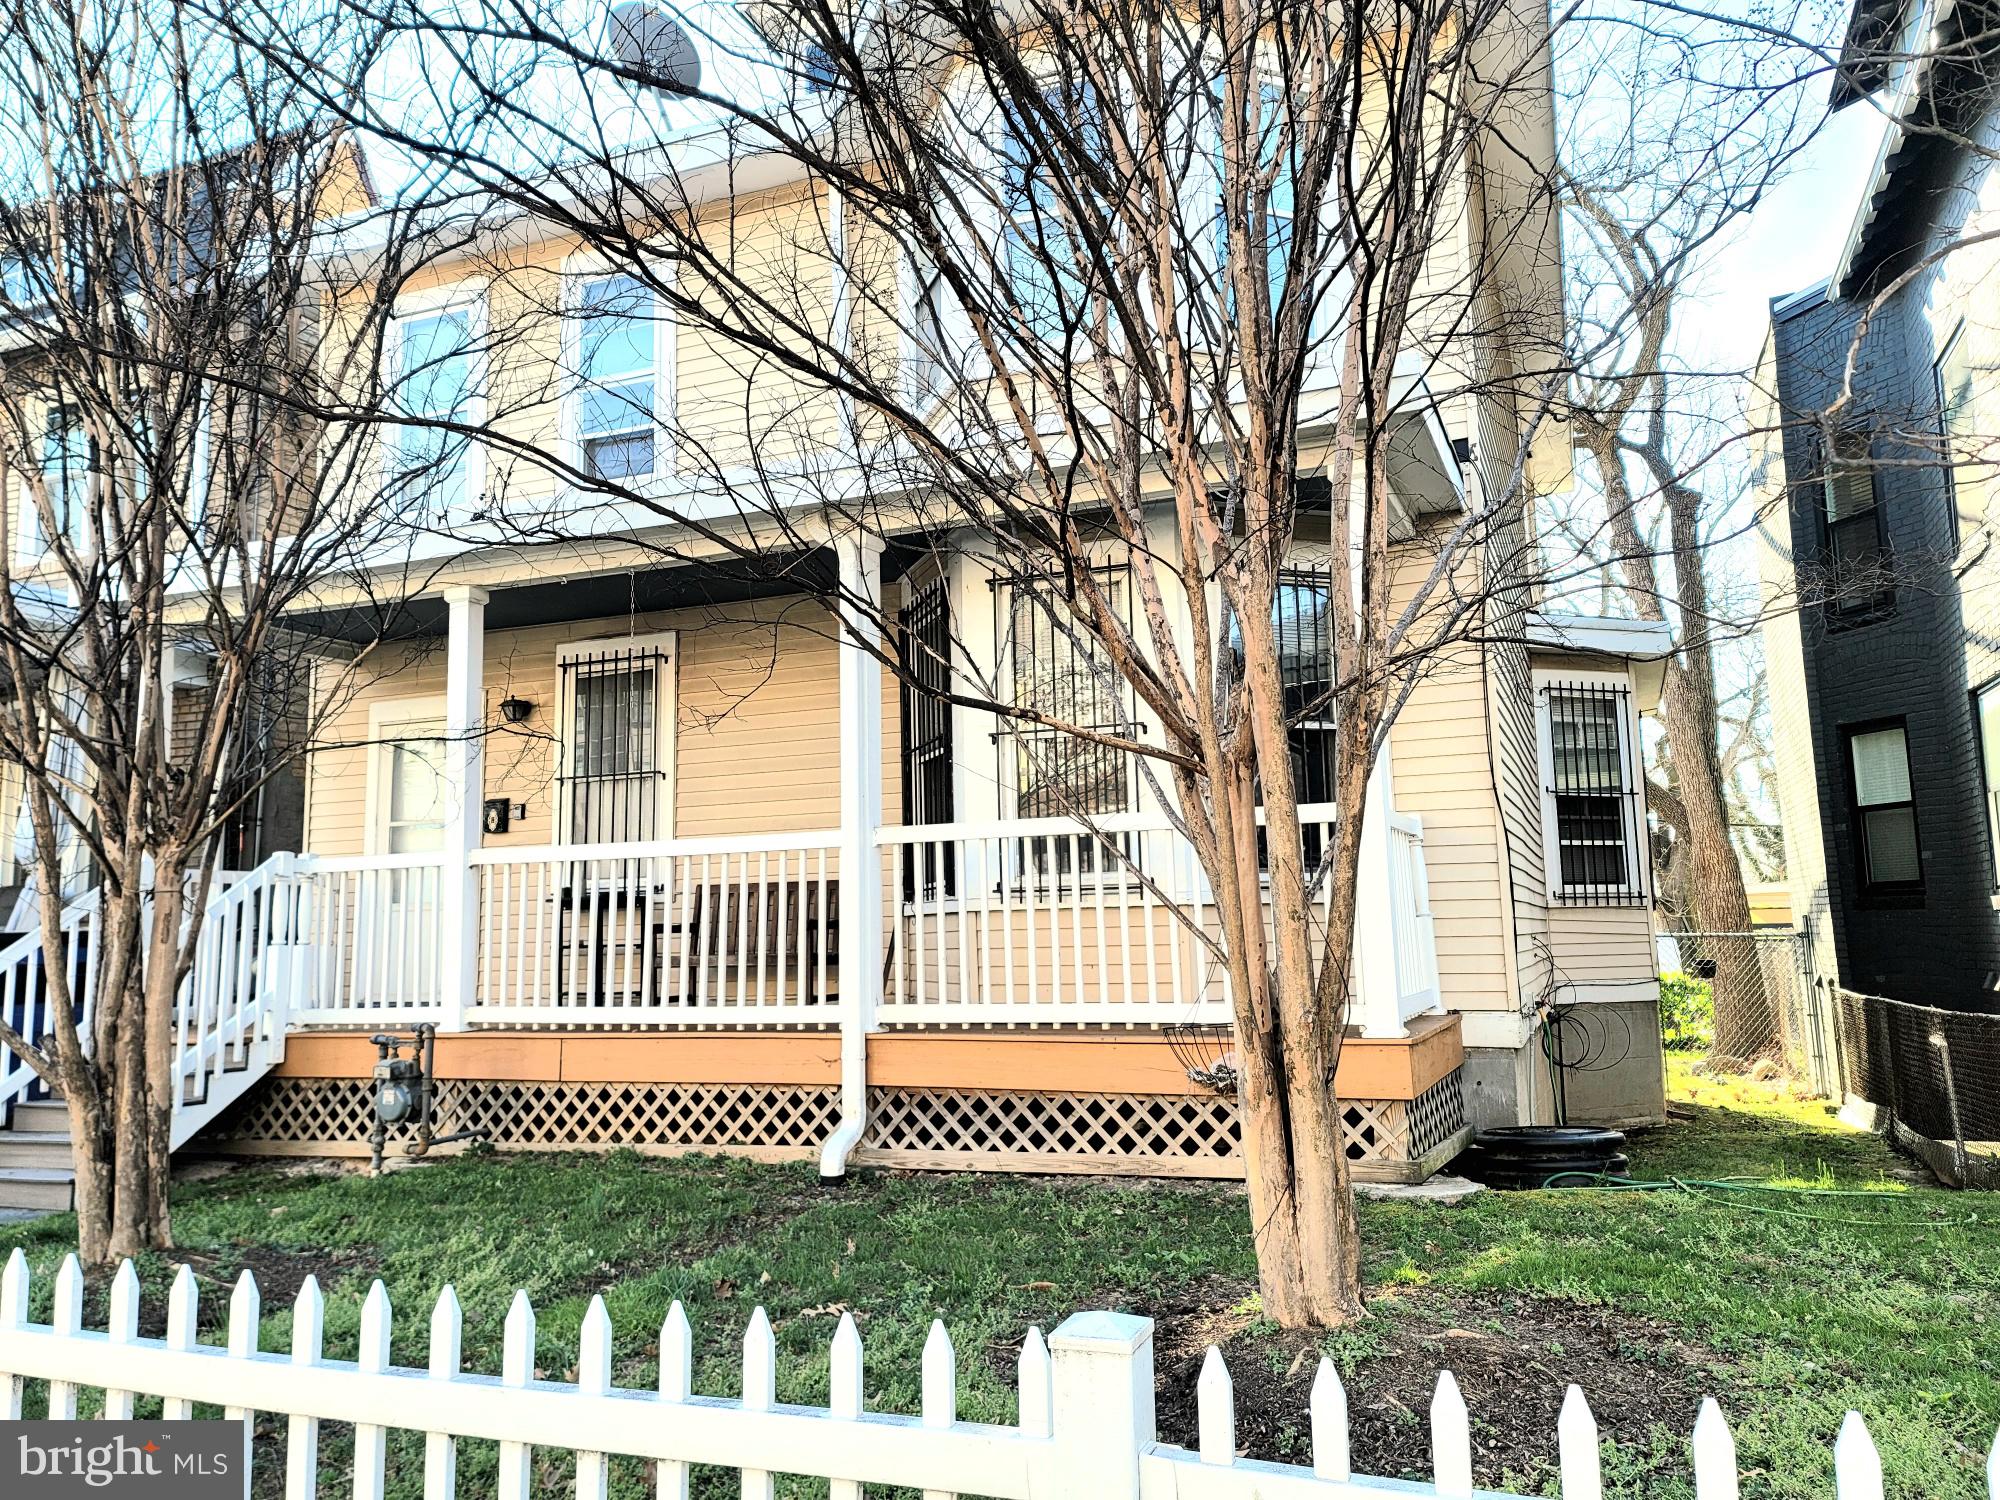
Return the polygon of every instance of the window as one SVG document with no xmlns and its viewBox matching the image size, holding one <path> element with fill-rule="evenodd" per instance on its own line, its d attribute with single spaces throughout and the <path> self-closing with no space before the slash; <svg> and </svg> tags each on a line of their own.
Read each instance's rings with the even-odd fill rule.
<svg viewBox="0 0 2000 1500">
<path fill-rule="evenodd" d="M 89 532 L 90 480 L 95 467 L 96 449 L 80 418 L 59 402 L 52 401 L 46 406 L 39 476 L 60 534 L 72 549 L 82 550 Z M 22 497 L 22 555 L 32 558 L 48 550 L 52 539 L 45 536 L 41 510 L 32 491 L 25 488 Z"/>
<path fill-rule="evenodd" d="M 1108 155 L 1109 146 L 1095 95 L 1087 89 L 1074 102 L 1047 95 L 1038 127 L 1046 138 L 1061 136 L 1068 119 L 1077 141 L 1070 147 L 1057 138 L 1041 149 L 1027 139 L 1016 120 L 1007 121 L 1002 152 L 1003 255 L 1013 296 L 1029 329 L 1043 342 L 1062 342 L 1067 329 L 1081 324 L 1086 317 L 1089 286 L 1088 245 L 1073 238 L 1074 218 L 1054 184 L 1054 167 L 1072 150 L 1101 161 Z"/>
<path fill-rule="evenodd" d="M 1628 905 L 1645 899 L 1641 805 L 1630 696 L 1622 679 L 1551 682 L 1542 689 L 1541 727 L 1543 747 L 1545 841 L 1552 897 L 1567 904 Z"/>
<path fill-rule="evenodd" d="M 1333 646 L 1329 584 L 1325 575 L 1305 570 L 1284 570 L 1280 576 L 1273 610 L 1296 799 L 1302 804 L 1330 803 L 1334 800 Z"/>
<path fill-rule="evenodd" d="M 656 471 L 658 448 L 656 395 L 658 370 L 656 300 L 651 289 L 632 276 L 614 275 L 584 280 L 577 295 L 575 346 L 580 387 L 576 407 L 578 466 L 591 477 L 621 482 L 651 477 Z"/>
<path fill-rule="evenodd" d="M 443 848 L 445 820 L 443 761 L 445 745 L 443 739 L 417 739 L 392 742 L 383 747 L 388 761 L 386 772 L 388 794 L 385 815 L 385 847 L 388 854 L 435 852 Z"/>
<path fill-rule="evenodd" d="M 1983 796 L 1994 889 L 2000 891 L 2000 682 L 1994 682 L 1978 690 L 1974 700 Z"/>
<path fill-rule="evenodd" d="M 1007 586 L 1007 618 L 1003 623 L 1012 651 L 1013 704 L 1077 728 L 1119 734 L 1128 732 L 1121 686 L 1086 631 L 1074 621 L 1056 578 L 1013 579 Z M 1129 807 L 1128 767 L 1124 753 L 1052 727 L 1017 720 L 1010 732 L 1016 751 L 1016 815 L 1023 818 L 1064 817 L 1122 812 Z M 1098 575 L 1114 609 L 1124 609 L 1123 572 Z"/>
<path fill-rule="evenodd" d="M 1826 537 L 1827 607 L 1835 616 L 1874 612 L 1894 601 L 1894 591 L 1888 568 L 1889 557 L 1881 532 L 1878 473 L 1867 435 L 1861 431 L 1836 434 L 1822 484 L 1823 515 Z"/>
<path fill-rule="evenodd" d="M 398 428 L 389 486 L 392 495 L 406 503 L 418 503 L 434 515 L 463 515 L 472 499 L 470 439 L 462 433 L 418 424 L 424 421 L 470 424 L 478 420 L 475 312 L 467 305 L 398 317 L 394 327 L 394 408 L 414 424 Z"/>
<path fill-rule="evenodd" d="M 565 841 L 574 844 L 646 841 L 666 836 L 666 754 L 671 656 L 665 637 L 640 641 L 592 644 L 567 649 L 561 654 L 560 715 L 564 736 L 559 803 Z"/>
<path fill-rule="evenodd" d="M 1247 139 L 1256 143 L 1256 174 L 1270 173 L 1269 191 L 1260 193 L 1246 172 L 1245 209 L 1263 208 L 1267 274 L 1271 304 L 1275 305 L 1283 294 L 1291 246 L 1294 203 L 1293 173 L 1283 91 L 1268 83 L 1259 90 L 1257 117 L 1247 122 Z M 1218 95 L 1211 100 L 1216 120 L 1214 169 L 1217 187 L 1215 214 L 1216 264 L 1219 269 L 1227 268 L 1229 257 L 1228 230 L 1221 188 L 1226 176 L 1223 158 L 1222 101 Z M 1224 294 L 1234 314 L 1234 286 L 1226 285 Z M 1254 238 L 1258 226 L 1252 221 L 1249 229 Z"/>
<path fill-rule="evenodd" d="M 1909 894 L 1922 890 L 1922 871 L 1904 724 L 1900 722 L 1850 729 L 1846 734 L 1861 889 L 1867 894 Z"/>
<path fill-rule="evenodd" d="M 1063 579 L 1052 576 L 1029 576 L 1006 581 L 1003 591 L 1004 612 L 1000 626 L 1011 653 L 1013 702 L 1069 727 L 1120 735 L 1133 733 L 1122 682 L 1065 602 Z M 1123 751 L 1053 727 L 1015 719 L 1003 725 L 1002 746 L 1012 743 L 1016 814 L 1019 818 L 1088 818 L 1128 811 L 1132 798 L 1130 758 Z M 1112 869 L 1118 861 L 1099 839 L 1082 834 L 1039 836 L 1022 840 L 1015 856 L 1019 868 L 1041 879 Z M 1125 614 L 1127 581 L 1123 569 L 1097 572 L 1096 580 L 1114 612 Z"/>
<path fill-rule="evenodd" d="M 900 698 L 903 766 L 902 811 L 905 825 L 948 823 L 954 818 L 953 707 L 941 696 L 950 690 L 950 618 L 946 583 L 941 577 L 913 591 L 900 616 Z M 941 874 L 945 894 L 954 894 L 956 871 L 948 850 L 929 844 L 905 849 L 904 898 L 915 896 L 919 861 L 925 894 L 935 894 Z"/>
<path fill-rule="evenodd" d="M 1963 325 L 1951 335 L 1933 368 L 1939 416 L 1940 461 L 1944 472 L 1954 546 L 1983 526 L 1986 503 L 1986 482 L 1973 469 L 1980 445 L 1974 412 L 1972 367 Z"/>
</svg>

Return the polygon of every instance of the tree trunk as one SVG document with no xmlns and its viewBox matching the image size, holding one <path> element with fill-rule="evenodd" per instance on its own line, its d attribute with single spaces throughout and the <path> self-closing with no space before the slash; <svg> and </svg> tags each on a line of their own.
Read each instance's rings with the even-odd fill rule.
<svg viewBox="0 0 2000 1500">
<path fill-rule="evenodd" d="M 1365 1315 L 1360 1289 L 1359 1236 L 1343 1143 L 1335 1080 L 1344 1028 L 1360 830 L 1360 792 L 1367 780 L 1367 755 L 1337 752 L 1341 779 L 1334 836 L 1331 909 L 1317 973 L 1313 962 L 1312 905 L 1307 885 L 1276 650 L 1266 612 L 1242 623 L 1252 731 L 1262 767 L 1272 942 L 1263 944 L 1264 889 L 1257 855 L 1254 775 L 1246 766 L 1233 784 L 1234 903 L 1242 915 L 1247 963 L 1231 965 L 1235 982 L 1252 990 L 1248 1007 L 1239 1000 L 1238 1017 L 1262 1023 L 1240 1097 L 1250 1168 L 1250 1195 L 1264 1313 L 1285 1328 L 1338 1327 Z"/>
</svg>

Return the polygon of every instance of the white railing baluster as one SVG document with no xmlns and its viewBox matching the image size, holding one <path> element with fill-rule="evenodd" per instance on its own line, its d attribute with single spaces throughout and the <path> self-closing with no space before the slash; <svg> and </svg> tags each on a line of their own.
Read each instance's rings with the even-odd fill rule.
<svg viewBox="0 0 2000 1500">
<path fill-rule="evenodd" d="M 1734 1441 L 1719 1406 L 1712 1397 L 1704 1397 L 1693 1430 L 1692 1449 L 1696 1500 L 1738 1500 L 1739 1484 Z"/>
<path fill-rule="evenodd" d="M 1052 1392 L 1052 1372 L 1048 1348 L 1039 1328 L 1031 1326 L 1024 1340 L 1018 1362 L 1018 1389 L 1019 1425 L 1024 1435 L 1033 1438 L 1048 1438 L 1053 1431 Z"/>
<path fill-rule="evenodd" d="M 109 1300 L 107 1331 L 108 1341 L 114 1348 L 107 1361 L 108 1370 L 115 1371 L 122 1367 L 114 1346 L 129 1345 L 137 1339 L 140 1289 L 137 1274 L 130 1260 L 124 1259 L 114 1277 Z M 131 1420 L 134 1413 L 134 1392 L 125 1389 L 107 1388 L 104 1393 L 102 1416 L 107 1420 Z"/>
<path fill-rule="evenodd" d="M 17 1247 L 10 1252 L 4 1270 L 0 1272 L 0 1334 L 15 1331 L 27 1326 L 31 1277 L 24 1251 Z M 22 1413 L 25 1379 L 21 1372 L 0 1368 L 0 1420 L 20 1420 Z"/>
<path fill-rule="evenodd" d="M 743 1339 L 742 1352 L 742 1406 L 745 1411 L 766 1412 L 775 1405 L 775 1339 L 766 1312 L 760 1305 L 755 1309 Z M 744 1500 L 774 1500 L 775 1488 L 773 1475 L 769 1470 L 745 1468 L 741 1472 L 741 1494 Z"/>
<path fill-rule="evenodd" d="M 611 1389 L 612 1327 L 601 1295 L 593 1295 L 580 1329 L 577 1384 L 579 1393 L 601 1397 Z M 604 1452 L 586 1451 L 577 1452 L 575 1491 L 576 1500 L 606 1500 L 608 1489 L 608 1457 Z"/>
<path fill-rule="evenodd" d="M 1234 1464 L 1236 1456 L 1233 1383 L 1219 1349 L 1211 1343 L 1206 1353 L 1197 1383 L 1198 1453 L 1202 1464 L 1226 1466 Z"/>
<path fill-rule="evenodd" d="M 285 1490 L 286 1500 L 315 1500 L 317 1492 L 319 1420 L 314 1415 L 293 1413 L 288 1418 Z M 324 1302 L 316 1278 L 308 1274 L 294 1301 L 290 1363 L 295 1367 L 316 1367 L 322 1359 L 324 1330 Z"/>
<path fill-rule="evenodd" d="M 1430 1410 L 1433 1481 L 1439 1500 L 1470 1500 L 1473 1485 L 1470 1434 L 1468 1412 L 1457 1382 L 1451 1372 L 1445 1371 L 1439 1375 Z"/>
<path fill-rule="evenodd" d="M 925 1427 L 936 1429 L 950 1428 L 956 1422 L 956 1359 L 953 1344 L 941 1320 L 933 1320 L 923 1351 L 921 1373 L 921 1421 Z M 928 1487 L 923 1492 L 924 1500 L 954 1500 L 956 1491 Z"/>
<path fill-rule="evenodd" d="M 357 1368 L 364 1373 L 380 1374 L 388 1370 L 390 1361 L 392 1311 L 384 1283 L 377 1278 L 372 1284 L 362 1309 L 358 1343 Z M 356 1500 L 383 1500 L 387 1449 L 385 1428 L 372 1424 L 357 1424 L 354 1430 L 353 1472 L 353 1494 Z"/>
<path fill-rule="evenodd" d="M 1849 1410 L 1845 1415 L 1833 1448 L 1837 1500 L 1884 1500 L 1883 1472 L 1879 1454 L 1863 1419 L 1857 1411 Z"/>
<path fill-rule="evenodd" d="M 169 1294 L 165 1344 L 169 1350 L 185 1352 L 195 1349 L 198 1324 L 198 1285 L 190 1266 L 183 1262 L 177 1269 Z M 193 1415 L 193 1402 L 183 1397 L 166 1394 L 163 1401 L 163 1418 L 170 1421 L 191 1420 Z"/>
<path fill-rule="evenodd" d="M 862 1414 L 864 1389 L 864 1353 L 862 1343 L 851 1313 L 843 1311 L 831 1343 L 829 1371 L 829 1412 L 835 1420 L 858 1421 Z M 834 1479 L 829 1484 L 829 1500 L 862 1500 L 863 1486 L 856 1480 Z"/>
<path fill-rule="evenodd" d="M 75 1336 L 81 1329 L 84 1282 L 80 1265 L 74 1253 L 65 1256 L 58 1270 L 54 1286 L 53 1329 L 58 1336 Z M 59 1421 L 77 1419 L 78 1389 L 74 1383 L 66 1381 L 50 1381 L 48 1389 L 48 1419 Z"/>
<path fill-rule="evenodd" d="M 457 1378 L 462 1364 L 462 1312 L 453 1287 L 447 1283 L 439 1295 L 430 1320 L 427 1371 L 430 1380 L 448 1382 Z M 456 1440 L 449 1432 L 433 1430 L 425 1434 L 423 1500 L 456 1500 Z"/>
<path fill-rule="evenodd" d="M 658 1398 L 662 1403 L 685 1403 L 692 1394 L 692 1347 L 691 1330 L 682 1305 L 677 1299 L 671 1306 L 661 1328 L 659 1346 Z M 667 1460 L 659 1463 L 656 1477 L 658 1500 L 689 1500 L 689 1466 L 683 1462 Z"/>
<path fill-rule="evenodd" d="M 1571 1383 L 1568 1387 L 1558 1418 L 1558 1445 L 1562 1500 L 1603 1500 L 1598 1427 L 1579 1386 Z"/>
<path fill-rule="evenodd" d="M 533 1380 L 536 1337 L 536 1317 L 525 1292 L 517 1290 L 509 1308 L 503 1331 L 502 1385 L 523 1389 Z M 525 1442 L 507 1441 L 499 1445 L 498 1500 L 529 1500 L 532 1477 L 532 1447 Z"/>
<path fill-rule="evenodd" d="M 1351 1476 L 1351 1446 L 1346 1392 L 1331 1358 L 1321 1356 L 1309 1399 L 1313 1471 L 1317 1478 L 1346 1482 Z"/>
</svg>

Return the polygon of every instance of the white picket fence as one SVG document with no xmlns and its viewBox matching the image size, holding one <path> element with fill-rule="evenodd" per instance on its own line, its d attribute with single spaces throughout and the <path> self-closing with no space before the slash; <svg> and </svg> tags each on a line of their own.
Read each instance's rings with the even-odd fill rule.
<svg viewBox="0 0 2000 1500">
<path fill-rule="evenodd" d="M 605 1500 L 612 1454 L 654 1461 L 661 1500 L 686 1500 L 691 1465 L 738 1470 L 744 1500 L 772 1500 L 776 1472 L 829 1479 L 831 1500 L 860 1500 L 865 1485 L 908 1486 L 938 1500 L 963 1492 L 1009 1500 L 1371 1500 L 1375 1497 L 1505 1500 L 1474 1487 L 1468 1408 L 1451 1373 L 1440 1374 L 1430 1410 L 1433 1479 L 1427 1484 L 1352 1474 L 1346 1393 L 1330 1361 L 1322 1359 L 1309 1396 L 1310 1468 L 1239 1458 L 1230 1376 L 1212 1347 L 1198 1381 L 1198 1444 L 1192 1451 L 1156 1439 L 1151 1320 L 1102 1310 L 1072 1315 L 1046 1340 L 1031 1328 L 1019 1353 L 1017 1424 L 966 1423 L 957 1416 L 957 1355 L 942 1324 L 933 1324 L 922 1356 L 920 1413 L 911 1416 L 864 1410 L 863 1345 L 852 1317 L 843 1313 L 830 1346 L 829 1408 L 780 1405 L 776 1400 L 777 1349 L 771 1323 L 760 1306 L 744 1332 L 740 1395 L 695 1394 L 691 1326 L 676 1302 L 660 1330 L 657 1389 L 625 1389 L 612 1384 L 612 1327 L 602 1299 L 594 1297 L 582 1324 L 574 1383 L 536 1379 L 536 1318 L 526 1294 L 517 1292 L 506 1318 L 499 1378 L 463 1372 L 461 1307 L 447 1285 L 430 1315 L 427 1369 L 391 1366 L 391 1305 L 379 1280 L 363 1304 L 355 1361 L 324 1357 L 325 1300 L 309 1277 L 294 1302 L 289 1352 L 259 1350 L 260 1293 L 246 1270 L 231 1294 L 225 1345 L 198 1342 L 196 1279 L 183 1265 L 170 1291 L 165 1338 L 139 1338 L 139 1280 L 128 1261 L 113 1280 L 105 1331 L 83 1329 L 84 1279 L 73 1255 L 57 1272 L 50 1325 L 29 1322 L 30 1270 L 17 1248 L 0 1277 L 0 1417 L 20 1417 L 29 1380 L 46 1381 L 48 1417 L 74 1419 L 84 1387 L 104 1390 L 103 1416 L 130 1418 L 137 1393 L 162 1396 L 167 1420 L 190 1418 L 198 1402 L 249 1424 L 259 1410 L 287 1416 L 283 1484 L 287 1500 L 320 1495 L 319 1424 L 353 1423 L 352 1496 L 383 1500 L 390 1428 L 423 1432 L 425 1500 L 449 1500 L 457 1493 L 456 1444 L 465 1438 L 499 1443 L 498 1500 L 528 1500 L 537 1448 L 573 1455 L 576 1500 Z M 1580 1390 L 1569 1387 L 1554 1436 L 1564 1500 L 1602 1500 L 1599 1430 Z M 1697 1500 L 1734 1500 L 1739 1490 L 1734 1443 L 1717 1404 L 1706 1399 L 1693 1429 L 1692 1466 Z M 1849 1411 L 1833 1448 L 1837 1500 L 1883 1500 L 1882 1465 L 1862 1417 Z M 1986 1466 L 1990 1500 L 2000 1500 L 2000 1438 Z"/>
</svg>

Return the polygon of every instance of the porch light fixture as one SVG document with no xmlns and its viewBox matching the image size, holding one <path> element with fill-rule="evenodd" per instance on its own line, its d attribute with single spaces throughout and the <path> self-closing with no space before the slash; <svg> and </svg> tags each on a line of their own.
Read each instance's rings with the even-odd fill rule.
<svg viewBox="0 0 2000 1500">
<path fill-rule="evenodd" d="M 501 701 L 499 706 L 504 719 L 511 724 L 522 724 L 534 713 L 535 705 L 532 701 L 516 696 L 511 695 Z"/>
</svg>

